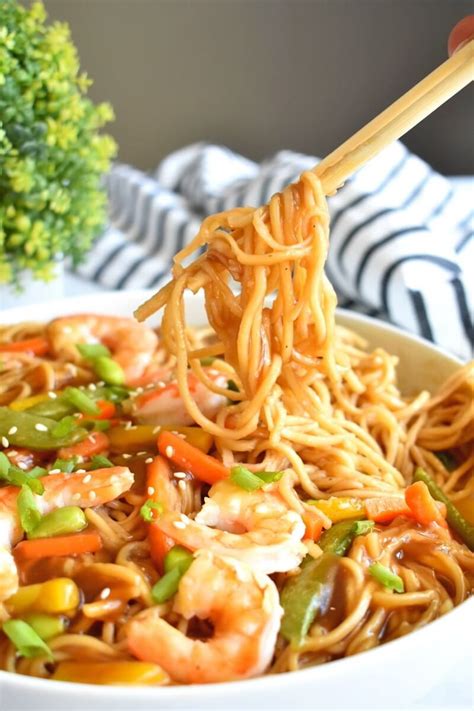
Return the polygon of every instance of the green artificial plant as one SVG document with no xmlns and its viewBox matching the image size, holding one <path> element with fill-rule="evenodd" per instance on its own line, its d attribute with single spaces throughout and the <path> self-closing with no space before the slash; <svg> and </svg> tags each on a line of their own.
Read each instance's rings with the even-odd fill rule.
<svg viewBox="0 0 474 711">
<path fill-rule="evenodd" d="M 82 260 L 105 221 L 106 196 L 100 180 L 116 151 L 116 144 L 110 136 L 100 134 L 98 130 L 113 118 L 112 108 L 107 102 L 95 106 L 85 94 L 91 82 L 85 74 L 80 72 L 77 52 L 71 40 L 68 25 L 63 23 L 46 24 L 46 13 L 42 2 L 35 2 L 27 9 L 14 0 L 0 0 L 0 282 L 19 286 L 22 271 L 26 270 L 36 278 L 47 280 L 53 276 L 55 261 L 61 257 L 70 257 L 75 265 Z"/>
</svg>

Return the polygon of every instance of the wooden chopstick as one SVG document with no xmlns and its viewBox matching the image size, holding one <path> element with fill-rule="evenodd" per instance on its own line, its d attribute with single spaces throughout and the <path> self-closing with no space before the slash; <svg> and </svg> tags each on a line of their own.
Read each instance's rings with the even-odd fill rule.
<svg viewBox="0 0 474 711">
<path fill-rule="evenodd" d="M 322 182 L 326 195 L 334 194 L 348 177 L 388 145 L 402 136 L 474 79 L 474 40 L 472 40 L 352 136 L 317 165 L 314 170 Z"/>
</svg>

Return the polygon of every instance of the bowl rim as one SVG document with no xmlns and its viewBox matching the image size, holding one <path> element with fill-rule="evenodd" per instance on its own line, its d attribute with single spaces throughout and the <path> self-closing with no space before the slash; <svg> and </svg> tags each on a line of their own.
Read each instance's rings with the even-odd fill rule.
<svg viewBox="0 0 474 711">
<path fill-rule="evenodd" d="M 467 599 L 444 615 L 421 628 L 384 644 L 349 657 L 340 658 L 329 663 L 306 668 L 290 673 L 270 674 L 243 680 L 205 684 L 157 686 L 108 685 L 86 684 L 51 680 L 0 670 L 0 685 L 19 692 L 22 688 L 33 689 L 50 694 L 77 693 L 96 701 L 123 696 L 126 690 L 136 700 L 148 701 L 152 698 L 158 702 L 173 701 L 188 701 L 196 694 L 196 689 L 205 690 L 220 698 L 231 693 L 239 693 L 243 689 L 264 692 L 266 688 L 275 691 L 282 685 L 297 684 L 311 677 L 313 683 L 317 683 L 318 675 L 337 676 L 352 665 L 371 666 L 374 653 L 380 666 L 387 657 L 395 653 L 402 655 L 412 643 L 414 637 L 425 639 L 460 619 L 461 615 L 470 614 L 474 621 L 474 596 Z M 456 365 L 463 365 L 462 360 L 446 350 L 415 334 L 410 333 L 392 324 L 358 312 L 337 308 L 337 315 L 355 323 L 367 324 L 423 346 L 434 354 L 443 356 Z M 151 290 L 104 291 L 69 297 L 59 300 L 61 305 L 70 306 L 86 304 L 98 314 L 105 301 L 134 302 L 138 305 L 152 294 Z M 17 318 L 22 312 L 41 310 L 58 304 L 58 300 L 27 306 L 19 306 L 0 311 L 0 323 L 5 323 L 4 319 Z"/>
</svg>

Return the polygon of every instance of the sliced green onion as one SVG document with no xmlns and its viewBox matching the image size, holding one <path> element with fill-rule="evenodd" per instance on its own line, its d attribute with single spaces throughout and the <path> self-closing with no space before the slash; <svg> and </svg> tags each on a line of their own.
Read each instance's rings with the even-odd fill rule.
<svg viewBox="0 0 474 711">
<path fill-rule="evenodd" d="M 401 577 L 395 574 L 388 568 L 379 563 L 374 563 L 368 569 L 370 574 L 382 585 L 388 589 L 400 593 L 404 593 L 404 583 Z"/>
<path fill-rule="evenodd" d="M 52 659 L 53 657 L 51 650 L 32 627 L 23 620 L 15 619 L 10 619 L 3 623 L 2 629 L 5 634 L 11 641 L 21 655 L 28 658 L 45 655 Z"/>
<path fill-rule="evenodd" d="M 242 465 L 238 465 L 231 468 L 230 479 L 234 484 L 247 491 L 253 491 L 262 488 L 265 484 L 264 480 L 252 472 Z"/>
<path fill-rule="evenodd" d="M 94 420 L 93 423 L 93 429 L 96 431 L 106 431 L 111 428 L 111 424 L 110 420 L 109 420 L 103 419 L 105 420 Z"/>
<path fill-rule="evenodd" d="M 96 455 L 92 457 L 90 462 L 91 466 L 91 469 L 96 469 L 114 467 L 114 464 L 106 457 L 102 455 Z"/>
<path fill-rule="evenodd" d="M 240 392 L 240 390 L 236 383 L 231 379 L 227 381 L 227 389 L 232 391 L 235 392 Z"/>
<path fill-rule="evenodd" d="M 283 477 L 283 472 L 281 471 L 274 472 L 270 471 L 261 471 L 259 472 L 255 472 L 255 475 L 262 480 L 265 484 L 279 481 Z"/>
<path fill-rule="evenodd" d="M 355 521 L 353 525 L 353 531 L 356 536 L 365 535 L 372 531 L 375 525 L 375 521 L 363 520 Z"/>
<path fill-rule="evenodd" d="M 104 356 L 110 356 L 111 354 L 108 348 L 102 344 L 99 343 L 95 344 L 82 343 L 84 344 L 76 344 L 76 347 L 80 354 L 83 358 L 89 361 L 94 361 L 96 358 Z"/>
<path fill-rule="evenodd" d="M 42 517 L 40 512 L 36 504 L 34 496 L 29 486 L 27 485 L 23 485 L 17 499 L 17 508 L 21 526 L 26 533 L 30 533 L 38 524 Z"/>
<path fill-rule="evenodd" d="M 99 399 L 110 401 L 116 403 L 120 403 L 130 397 L 131 390 L 129 388 L 122 386 L 117 386 L 110 385 L 106 386 L 97 386 L 95 391 L 91 392 L 91 397 L 95 400 L 101 400 Z"/>
<path fill-rule="evenodd" d="M 157 604 L 161 604 L 165 602 L 175 595 L 179 587 L 179 583 L 183 574 L 179 568 L 180 567 L 175 567 L 165 574 L 151 589 L 151 594 L 153 601 Z"/>
<path fill-rule="evenodd" d="M 60 420 L 53 428 L 51 431 L 51 435 L 56 438 L 62 438 L 68 436 L 77 426 L 77 418 L 72 417 L 74 416 L 67 415 Z"/>
<path fill-rule="evenodd" d="M 216 356 L 210 356 L 206 357 L 200 358 L 200 364 L 205 367 L 206 366 L 211 366 L 216 359 Z"/>
<path fill-rule="evenodd" d="M 119 386 L 123 385 L 125 381 L 124 371 L 118 363 L 108 356 L 101 356 L 94 360 L 93 367 L 98 377 L 110 385 Z"/>
<path fill-rule="evenodd" d="M 29 539 L 45 538 L 76 533 L 82 531 L 87 525 L 87 519 L 82 509 L 76 506 L 67 506 L 55 510 L 42 517 L 38 523 L 28 534 Z"/>
<path fill-rule="evenodd" d="M 147 500 L 142 506 L 140 510 L 140 513 L 143 519 L 148 523 L 150 523 L 156 519 L 153 515 L 153 510 L 157 510 L 160 515 L 163 511 L 163 506 L 159 502 L 155 502 L 151 500 Z"/>
<path fill-rule="evenodd" d="M 32 613 L 25 617 L 25 622 L 32 627 L 42 640 L 47 641 L 63 633 L 66 627 L 65 618 L 58 616 L 49 615 L 40 613 Z"/>
<path fill-rule="evenodd" d="M 68 460 L 57 458 L 51 467 L 50 471 L 59 469 L 61 473 L 72 473 L 77 465 L 78 463 L 78 459 L 75 455 Z"/>
<path fill-rule="evenodd" d="M 78 388 L 74 387 L 68 387 L 64 392 L 64 397 L 76 407 L 79 412 L 90 415 L 96 415 L 100 414 L 100 409 L 86 393 Z"/>
<path fill-rule="evenodd" d="M 29 472 L 24 471 L 12 466 L 4 479 L 14 486 L 27 486 L 35 493 L 39 495 L 44 494 L 44 487 L 41 481 L 37 477 L 43 474 L 36 474 L 34 470 L 35 469 L 40 470 L 45 473 L 47 472 L 38 467 L 33 469 Z"/>
<path fill-rule="evenodd" d="M 175 568 L 178 568 L 183 575 L 187 571 L 193 561 L 193 555 L 190 551 L 183 547 L 175 544 L 164 557 L 164 570 L 166 574 Z"/>
<path fill-rule="evenodd" d="M 11 464 L 11 463 L 8 457 L 2 452 L 0 452 L 0 477 L 6 477 L 8 474 Z"/>
</svg>

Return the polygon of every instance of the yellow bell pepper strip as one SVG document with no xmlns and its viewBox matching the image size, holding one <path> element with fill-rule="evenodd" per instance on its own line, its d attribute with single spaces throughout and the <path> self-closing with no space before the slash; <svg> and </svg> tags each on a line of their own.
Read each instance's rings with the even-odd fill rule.
<svg viewBox="0 0 474 711">
<path fill-rule="evenodd" d="M 163 426 L 159 427 L 150 425 L 137 425 L 132 429 L 128 429 L 124 426 L 111 427 L 107 432 L 110 442 L 111 450 L 118 453 L 131 453 L 141 451 L 156 451 L 157 446 L 156 442 L 159 432 L 164 431 L 169 431 L 176 432 L 183 435 L 186 441 L 205 453 L 209 452 L 213 443 L 213 437 L 202 429 L 197 427 L 185 426 Z"/>
<path fill-rule="evenodd" d="M 84 428 L 78 427 L 72 428 L 66 435 L 59 437 L 53 437 L 53 431 L 58 423 L 52 419 L 32 414 L 26 411 L 16 412 L 6 407 L 0 407 L 0 438 L 4 437 L 10 445 L 36 450 L 54 450 L 60 447 L 70 446 L 86 438 L 89 433 Z"/>
<path fill-rule="evenodd" d="M 15 411 L 20 411 L 27 410 L 32 407 L 49 399 L 48 395 L 45 393 L 40 394 L 17 400 L 14 401 L 9 404 L 9 408 Z"/>
<path fill-rule="evenodd" d="M 453 530 L 458 534 L 461 539 L 468 547 L 472 551 L 474 551 L 474 526 L 469 523 L 441 489 L 422 468 L 418 468 L 415 472 L 414 477 L 415 482 L 421 481 L 425 483 L 432 497 L 437 500 L 445 504 L 446 508 L 446 517 L 447 521 Z"/>
<path fill-rule="evenodd" d="M 149 663 L 134 661 L 106 662 L 79 662 L 65 661 L 59 663 L 51 678 L 54 680 L 81 683 L 108 685 L 161 685 L 169 682 L 169 677 L 166 672 L 157 665 Z"/>
<path fill-rule="evenodd" d="M 41 583 L 20 587 L 18 591 L 5 602 L 6 609 L 10 615 L 16 617 L 35 612 L 50 614 L 60 614 L 69 615 L 75 612 L 80 602 L 80 592 L 75 582 L 68 578 L 57 578 Z"/>
<path fill-rule="evenodd" d="M 366 511 L 364 502 L 360 499 L 352 497 L 332 497 L 326 500 L 308 500 L 307 503 L 317 508 L 335 523 L 342 520 L 353 519 L 360 517 L 364 517 Z"/>
<path fill-rule="evenodd" d="M 49 615 L 38 613 L 33 613 L 28 615 L 24 618 L 25 622 L 30 625 L 39 637 L 45 641 L 47 641 L 63 633 L 66 628 L 66 622 L 65 617 Z"/>
</svg>

